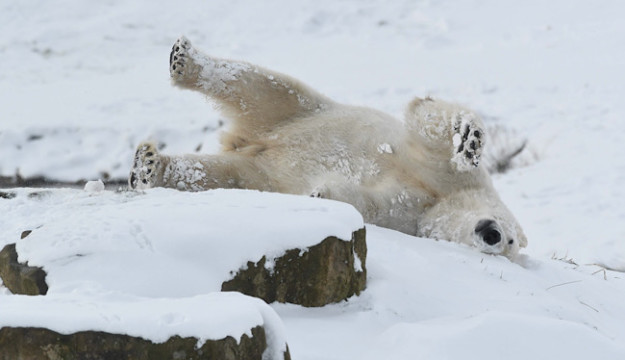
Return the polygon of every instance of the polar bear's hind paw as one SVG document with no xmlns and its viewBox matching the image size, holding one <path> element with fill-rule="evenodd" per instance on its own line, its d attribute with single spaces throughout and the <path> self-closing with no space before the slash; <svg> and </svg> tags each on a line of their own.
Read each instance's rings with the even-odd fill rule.
<svg viewBox="0 0 625 360">
<path fill-rule="evenodd" d="M 463 171 L 467 171 L 479 165 L 484 141 L 484 130 L 476 123 L 476 119 L 474 115 L 466 113 L 460 113 L 455 117 L 453 127 L 453 135 L 452 139 L 454 150 L 452 157 L 452 162 L 456 163 L 458 170 Z"/>
<path fill-rule="evenodd" d="M 189 66 L 188 61 L 193 61 L 190 57 L 189 52 L 192 47 L 190 41 L 184 37 L 180 37 L 174 44 L 171 51 L 170 56 L 170 73 L 171 77 L 177 80 L 185 78 L 187 74 L 187 69 Z"/>
<path fill-rule="evenodd" d="M 144 142 L 138 146 L 135 155 L 134 160 L 129 179 L 129 185 L 131 189 L 146 189 L 154 187 L 161 164 L 156 146 L 152 143 L 148 142 Z"/>
<path fill-rule="evenodd" d="M 315 187 L 310 194 L 310 197 L 317 198 L 328 198 L 327 196 L 329 191 L 326 185 L 321 185 L 316 187 Z"/>
</svg>

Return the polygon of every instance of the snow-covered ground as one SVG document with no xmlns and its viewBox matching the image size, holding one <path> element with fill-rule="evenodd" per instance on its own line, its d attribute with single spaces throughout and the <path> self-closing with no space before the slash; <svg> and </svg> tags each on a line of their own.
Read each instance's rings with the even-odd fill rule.
<svg viewBox="0 0 625 360">
<path fill-rule="evenodd" d="M 462 103 L 478 111 L 491 126 L 502 125 L 529 139 L 528 165 L 494 177 L 496 188 L 525 229 L 530 244 L 517 264 L 458 245 L 415 238 L 369 225 L 368 290 L 348 302 L 310 310 L 293 305 L 272 305 L 283 320 L 293 359 L 420 358 L 595 358 L 616 359 L 625 357 L 625 274 L 603 268 L 625 271 L 625 162 L 619 141 L 625 138 L 625 84 L 623 80 L 625 28 L 621 18 L 625 5 L 621 0 L 581 1 L 414 0 L 220 1 L 185 0 L 174 3 L 157 0 L 86 2 L 74 0 L 36 1 L 6 0 L 0 6 L 0 176 L 46 177 L 65 181 L 126 177 L 136 143 L 149 137 L 166 145 L 165 152 L 211 152 L 217 148 L 217 130 L 224 121 L 201 96 L 169 86 L 168 57 L 172 42 L 183 33 L 198 46 L 218 56 L 240 58 L 293 75 L 339 101 L 370 106 L 401 116 L 404 104 L 414 96 L 430 95 Z M 31 201 L 27 207 L 2 207 L 0 231 L 36 222 Z M 62 208 L 60 216 L 72 217 L 71 207 Z M 4 290 L 0 303 L 10 297 Z M 2 244 L 14 241 L 3 237 Z"/>
</svg>

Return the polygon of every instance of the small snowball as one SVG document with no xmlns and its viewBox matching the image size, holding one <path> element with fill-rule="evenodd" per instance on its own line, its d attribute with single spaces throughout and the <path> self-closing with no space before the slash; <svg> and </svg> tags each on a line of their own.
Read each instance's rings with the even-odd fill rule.
<svg viewBox="0 0 625 360">
<path fill-rule="evenodd" d="M 457 147 L 462 143 L 462 139 L 460 134 L 456 133 L 453 137 L 453 144 L 456 148 Z"/>
<path fill-rule="evenodd" d="M 90 193 L 98 193 L 104 191 L 105 187 L 104 184 L 101 179 L 96 180 L 98 181 L 88 181 L 85 185 L 84 190 Z"/>
<path fill-rule="evenodd" d="M 390 154 L 394 153 L 393 152 L 391 145 L 387 143 L 379 144 L 377 149 L 380 154 L 384 154 L 385 153 Z"/>
</svg>

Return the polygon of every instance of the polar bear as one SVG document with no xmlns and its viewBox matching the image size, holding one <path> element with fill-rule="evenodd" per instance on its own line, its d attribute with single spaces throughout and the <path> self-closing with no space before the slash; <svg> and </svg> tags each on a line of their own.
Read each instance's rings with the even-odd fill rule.
<svg viewBox="0 0 625 360">
<path fill-rule="evenodd" d="M 484 125 L 476 114 L 460 106 L 430 98 L 416 98 L 408 105 L 403 122 L 374 109 L 339 104 L 290 77 L 249 63 L 211 57 L 194 47 L 188 39 L 182 37 L 176 41 L 170 55 L 170 75 L 174 86 L 201 92 L 211 98 L 232 124 L 230 131 L 223 134 L 221 153 L 212 155 L 160 155 L 154 143 L 146 142 L 138 146 L 128 184 L 133 189 L 165 187 L 191 191 L 219 188 L 239 188 L 314 196 L 351 203 L 362 214 L 366 222 L 417 236 L 448 240 L 473 245 L 485 252 L 513 257 L 528 243 L 519 224 L 500 199 L 486 170 L 479 164 L 485 141 Z"/>
</svg>

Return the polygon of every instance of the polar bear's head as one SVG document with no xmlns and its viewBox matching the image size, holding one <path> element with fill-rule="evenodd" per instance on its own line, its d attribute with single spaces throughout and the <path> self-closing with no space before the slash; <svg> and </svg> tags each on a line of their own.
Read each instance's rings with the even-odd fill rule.
<svg viewBox="0 0 625 360">
<path fill-rule="evenodd" d="M 512 258 L 517 254 L 520 248 L 527 246 L 527 240 L 518 222 L 496 194 L 485 189 L 474 189 L 455 192 L 442 199 L 425 212 L 418 225 L 418 235 L 432 238 L 457 242 L 475 246 L 485 253 L 500 254 Z"/>
</svg>

